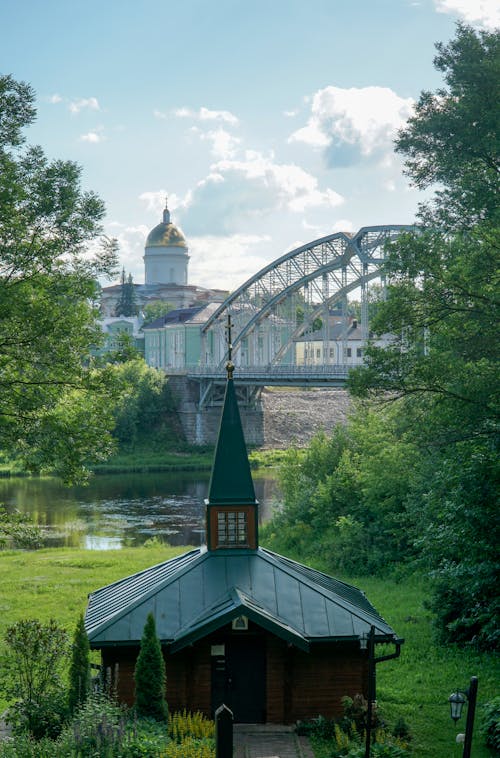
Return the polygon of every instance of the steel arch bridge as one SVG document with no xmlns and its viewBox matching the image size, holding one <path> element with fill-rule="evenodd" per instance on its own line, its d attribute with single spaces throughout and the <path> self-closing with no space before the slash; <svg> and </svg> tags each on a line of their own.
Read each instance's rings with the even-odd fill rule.
<svg viewBox="0 0 500 758">
<path fill-rule="evenodd" d="M 287 253 L 262 269 L 243 284 L 224 301 L 202 327 L 203 343 L 200 372 L 206 375 L 221 370 L 227 358 L 225 330 L 229 313 L 233 324 L 233 359 L 237 366 L 260 368 L 267 367 L 270 378 L 277 368 L 294 367 L 296 360 L 294 343 L 312 333 L 314 323 L 319 317 L 329 324 L 328 314 L 332 305 L 341 303 L 345 324 L 347 313 L 347 295 L 354 290 L 360 290 L 361 310 L 361 326 L 363 337 L 368 338 L 368 283 L 376 278 L 383 279 L 381 267 L 385 259 L 386 243 L 396 240 L 401 233 L 416 231 L 415 227 L 406 225 L 365 226 L 355 234 L 339 232 L 313 241 Z M 329 341 L 328 328 L 323 328 L 324 343 Z"/>
</svg>

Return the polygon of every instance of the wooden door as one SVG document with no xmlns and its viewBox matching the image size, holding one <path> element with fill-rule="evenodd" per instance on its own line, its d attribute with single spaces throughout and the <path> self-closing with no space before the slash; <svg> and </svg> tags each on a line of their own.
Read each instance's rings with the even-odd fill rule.
<svg viewBox="0 0 500 758">
<path fill-rule="evenodd" d="M 239 638 L 229 638 L 224 645 L 224 655 L 212 656 L 212 713 L 224 702 L 232 710 L 235 723 L 264 723 L 266 719 L 266 679 L 265 646 L 263 638 L 246 636 Z"/>
</svg>

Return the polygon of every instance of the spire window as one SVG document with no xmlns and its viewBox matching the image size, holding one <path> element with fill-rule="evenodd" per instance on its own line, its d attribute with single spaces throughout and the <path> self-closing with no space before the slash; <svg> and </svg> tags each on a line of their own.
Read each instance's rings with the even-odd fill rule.
<svg viewBox="0 0 500 758">
<path fill-rule="evenodd" d="M 219 547 L 226 546 L 248 546 L 248 526 L 247 513 L 244 511 L 219 511 L 217 514 L 217 542 Z"/>
</svg>

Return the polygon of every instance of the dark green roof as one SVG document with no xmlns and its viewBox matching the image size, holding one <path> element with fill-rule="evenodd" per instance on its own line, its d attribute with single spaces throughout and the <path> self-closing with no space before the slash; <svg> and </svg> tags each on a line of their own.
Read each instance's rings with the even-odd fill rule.
<svg viewBox="0 0 500 758">
<path fill-rule="evenodd" d="M 227 379 L 224 403 L 209 489 L 208 505 L 225 504 L 241 504 L 256 503 L 255 494 L 241 422 L 233 380 Z"/>
<path fill-rule="evenodd" d="M 357 640 L 374 626 L 377 640 L 395 640 L 395 633 L 373 607 L 359 589 L 264 549 L 241 551 L 227 550 L 209 551 L 199 548 L 100 589 L 90 595 L 85 622 L 91 645 L 97 648 L 108 645 L 139 643 L 148 612 L 154 613 L 158 637 L 174 651 L 182 648 L 229 622 L 240 615 L 246 615 L 256 623 L 296 646 L 307 650 L 311 642 Z"/>
</svg>

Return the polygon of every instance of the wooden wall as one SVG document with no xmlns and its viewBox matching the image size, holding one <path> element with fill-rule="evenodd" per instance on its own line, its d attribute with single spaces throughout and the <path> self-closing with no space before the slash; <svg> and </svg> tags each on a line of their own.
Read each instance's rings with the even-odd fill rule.
<svg viewBox="0 0 500 758">
<path fill-rule="evenodd" d="M 301 651 L 269 633 L 258 630 L 265 637 L 266 653 L 266 699 L 268 723 L 293 723 L 297 720 L 311 718 L 320 714 L 328 718 L 342 716 L 341 698 L 345 695 L 353 696 L 359 692 L 367 696 L 368 673 L 366 652 L 362 653 L 357 645 L 350 643 L 315 643 L 309 653 Z M 167 678 L 167 699 L 170 711 L 185 709 L 194 711 L 198 710 L 212 717 L 211 690 L 211 645 L 219 643 L 222 635 L 220 631 L 173 655 L 164 650 Z M 138 647 L 106 647 L 103 651 L 103 664 L 113 672 L 118 668 L 117 692 L 120 700 L 132 706 L 134 700 L 134 684 L 133 675 Z M 226 631 L 226 639 L 232 634 L 246 634 L 241 632 L 232 633 L 229 627 Z"/>
</svg>

